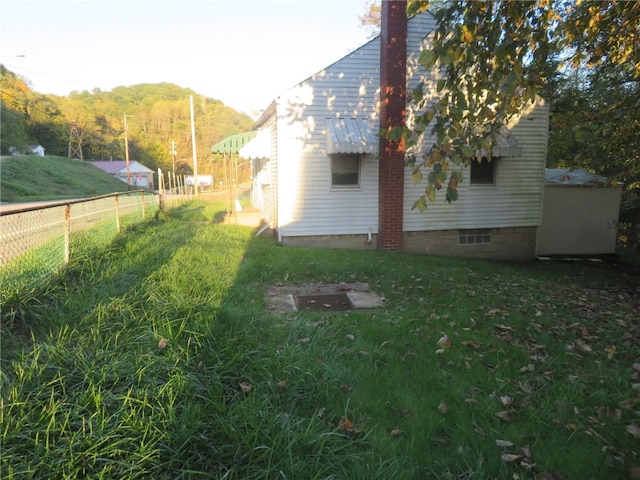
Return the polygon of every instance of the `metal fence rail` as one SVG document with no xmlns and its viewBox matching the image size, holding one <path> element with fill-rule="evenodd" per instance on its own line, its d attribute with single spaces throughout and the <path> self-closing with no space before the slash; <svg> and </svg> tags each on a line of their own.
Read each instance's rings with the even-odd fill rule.
<svg viewBox="0 0 640 480">
<path fill-rule="evenodd" d="M 24 277 L 40 277 L 54 273 L 70 262 L 74 252 L 79 251 L 89 243 L 96 247 L 107 244 L 123 227 L 143 220 L 156 212 L 160 206 L 160 198 L 149 192 L 139 191 L 116 193 L 87 199 L 68 201 L 0 213 L 0 265 L 2 269 L 3 290 L 7 283 L 23 283 L 18 280 Z"/>
</svg>

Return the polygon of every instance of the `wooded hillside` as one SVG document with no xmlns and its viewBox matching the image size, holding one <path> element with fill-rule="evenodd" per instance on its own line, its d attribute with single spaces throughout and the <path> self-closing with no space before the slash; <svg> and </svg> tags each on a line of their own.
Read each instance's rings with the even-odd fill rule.
<svg viewBox="0 0 640 480">
<path fill-rule="evenodd" d="M 193 95 L 198 167 L 198 174 L 212 173 L 218 178 L 222 178 L 218 170 L 223 167 L 210 152 L 213 145 L 230 135 L 250 130 L 253 122 L 249 116 L 238 112 L 219 101 L 199 95 L 190 89 L 167 83 L 134 85 L 129 87 L 117 87 L 110 91 L 76 91 L 65 97 L 34 92 L 28 85 L 28 80 L 21 78 L 0 65 L 1 91 L 1 124 L 0 153 L 6 156 L 12 147 L 25 154 L 29 145 L 43 145 L 47 155 L 67 156 L 71 122 L 75 121 L 82 141 L 83 160 L 121 160 L 125 158 L 124 118 L 127 114 L 129 155 L 131 160 L 136 160 L 154 170 L 161 168 L 166 172 L 172 171 L 171 141 L 175 142 L 176 154 L 176 174 L 192 173 L 192 150 L 189 97 Z"/>
</svg>

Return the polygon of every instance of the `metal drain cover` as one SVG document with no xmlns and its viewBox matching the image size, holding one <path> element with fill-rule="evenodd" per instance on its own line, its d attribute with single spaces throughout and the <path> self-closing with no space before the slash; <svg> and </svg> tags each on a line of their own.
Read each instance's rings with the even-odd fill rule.
<svg viewBox="0 0 640 480">
<path fill-rule="evenodd" d="M 342 293 L 340 294 L 316 295 L 308 295 L 294 296 L 295 303 L 298 310 L 332 311 L 347 311 L 355 308 L 351 301 L 346 293 Z"/>
</svg>

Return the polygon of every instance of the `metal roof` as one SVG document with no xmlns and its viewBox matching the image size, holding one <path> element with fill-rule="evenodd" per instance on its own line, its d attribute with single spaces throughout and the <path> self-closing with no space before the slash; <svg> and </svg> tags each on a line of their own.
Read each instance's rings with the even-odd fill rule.
<svg viewBox="0 0 640 480">
<path fill-rule="evenodd" d="M 561 168 L 555 169 L 547 168 L 545 171 L 545 183 L 553 185 L 574 185 L 589 186 L 604 185 L 608 182 L 606 177 L 591 173 L 587 171 L 578 169 L 574 170 L 567 168 Z"/>
<path fill-rule="evenodd" d="M 476 157 L 515 157 L 520 156 L 522 152 L 522 148 L 517 140 L 505 125 L 503 126 L 494 141 L 491 152 L 484 150 L 480 150 L 476 152 Z"/>
<path fill-rule="evenodd" d="M 263 129 L 258 131 L 255 137 L 239 150 L 239 155 L 243 158 L 252 160 L 255 159 L 269 159 L 271 155 L 271 138 L 269 129 Z"/>
<path fill-rule="evenodd" d="M 226 138 L 212 147 L 212 153 L 225 154 L 238 154 L 240 149 L 256 136 L 257 131 L 253 131 L 232 135 Z"/>
<path fill-rule="evenodd" d="M 366 120 L 359 118 L 328 118 L 326 121 L 326 141 L 327 154 L 377 154 L 379 149 L 379 140 L 369 124 Z"/>
</svg>

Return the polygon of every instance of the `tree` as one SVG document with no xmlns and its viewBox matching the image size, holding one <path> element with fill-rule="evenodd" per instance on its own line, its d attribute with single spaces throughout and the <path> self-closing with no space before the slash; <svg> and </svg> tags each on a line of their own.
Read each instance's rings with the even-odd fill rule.
<svg viewBox="0 0 640 480">
<path fill-rule="evenodd" d="M 447 186 L 445 198 L 449 203 L 457 198 L 457 185 L 461 179 L 459 171 L 451 166 L 467 165 L 474 160 L 477 151 L 490 149 L 501 127 L 547 90 L 550 79 L 549 62 L 560 60 L 575 65 L 586 63 L 589 67 L 608 66 L 614 70 L 627 71 L 632 84 L 640 81 L 640 2 L 543 0 L 536 2 L 510 0 L 448 1 L 434 13 L 437 25 L 431 40 L 431 48 L 422 51 L 419 61 L 426 70 L 439 69 L 442 75 L 437 82 L 438 100 L 430 103 L 422 85 L 413 92 L 412 98 L 419 111 L 414 123 L 402 131 L 408 148 L 417 143 L 419 137 L 429 129 L 436 139 L 435 146 L 423 157 L 410 159 L 415 179 L 421 181 L 423 168 L 436 175 L 427 175 L 428 185 L 424 195 L 415 202 L 414 207 L 425 210 L 428 201 L 433 202 L 437 191 Z M 426 10 L 432 2 L 428 0 L 413 0 L 408 7 L 408 14 L 412 15 Z"/>
<path fill-rule="evenodd" d="M 367 0 L 364 13 L 359 18 L 361 24 L 368 32 L 370 39 L 378 35 L 380 31 L 381 19 L 381 7 L 380 0 Z"/>
</svg>

